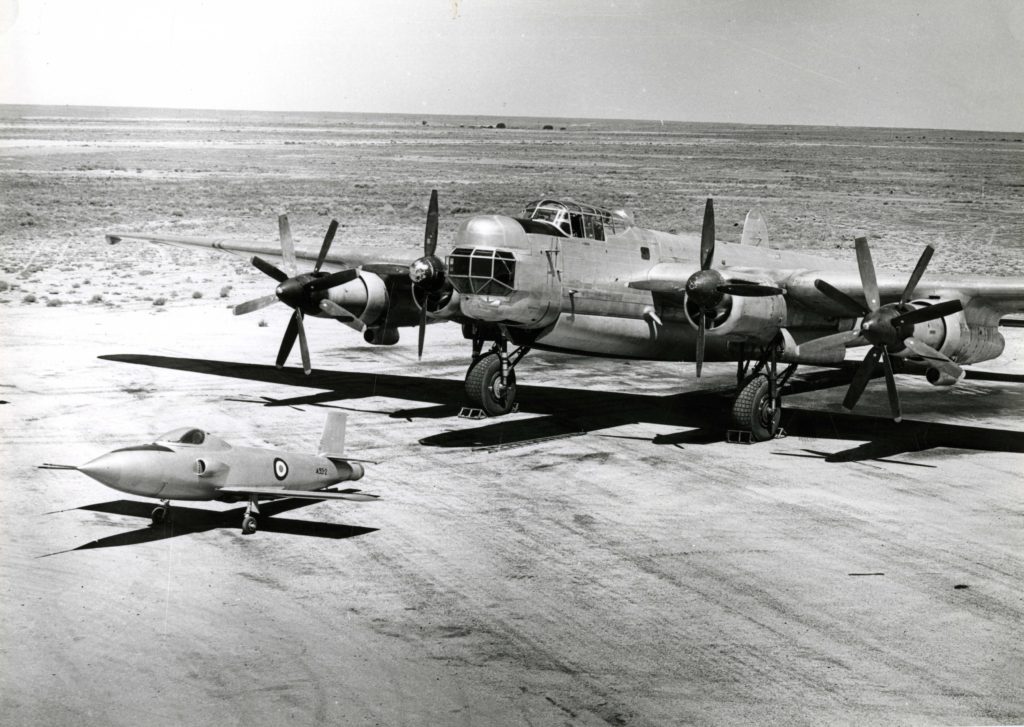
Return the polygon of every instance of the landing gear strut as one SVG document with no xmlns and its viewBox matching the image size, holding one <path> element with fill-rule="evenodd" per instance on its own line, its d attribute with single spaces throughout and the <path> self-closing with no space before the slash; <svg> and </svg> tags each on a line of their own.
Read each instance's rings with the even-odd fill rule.
<svg viewBox="0 0 1024 727">
<path fill-rule="evenodd" d="M 730 415 L 731 427 L 729 434 L 730 441 L 767 441 L 781 434 L 780 424 L 782 411 L 781 389 L 797 369 L 797 364 L 791 364 L 780 374 L 777 359 L 782 343 L 777 339 L 762 349 L 756 365 L 750 370 L 751 359 L 741 355 L 737 369 L 737 394 L 732 406 Z"/>
<path fill-rule="evenodd" d="M 151 513 L 151 522 L 152 526 L 156 526 L 162 524 L 166 519 L 169 512 L 169 500 L 161 500 L 161 504 L 154 508 Z"/>
<path fill-rule="evenodd" d="M 242 534 L 247 535 L 255 533 L 257 529 L 257 521 L 255 516 L 259 514 L 258 503 L 258 497 L 255 495 L 250 495 L 242 523 Z"/>
<path fill-rule="evenodd" d="M 520 346 L 509 354 L 507 339 L 501 337 L 496 340 L 488 353 L 481 355 L 482 341 L 478 339 L 473 340 L 473 360 L 468 369 L 465 379 L 465 390 L 470 403 L 492 416 L 497 416 L 511 412 L 516 402 L 516 379 L 514 367 L 531 349 L 527 346 Z"/>
</svg>

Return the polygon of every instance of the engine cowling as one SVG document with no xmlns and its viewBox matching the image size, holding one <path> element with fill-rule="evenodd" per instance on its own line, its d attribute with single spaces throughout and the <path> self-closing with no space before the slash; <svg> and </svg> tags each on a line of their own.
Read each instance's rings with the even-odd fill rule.
<svg viewBox="0 0 1024 727">
<path fill-rule="evenodd" d="M 969 325 L 964 310 L 947 316 L 915 325 L 913 331 L 914 337 L 947 356 L 958 364 L 969 364 L 994 359 L 1001 355 L 1005 346 L 1005 340 L 998 330 L 998 325 Z M 935 300 L 919 300 L 910 302 L 916 309 L 943 302 Z M 936 385 L 945 385 L 943 377 L 937 377 Z"/>
<path fill-rule="evenodd" d="M 726 295 L 717 306 L 713 320 L 709 321 L 708 330 L 709 335 L 727 340 L 733 339 L 748 342 L 756 340 L 766 343 L 772 340 L 786 321 L 787 307 L 785 300 L 782 295 L 775 295 L 751 297 L 735 295 Z M 693 326 L 697 326 L 696 317 L 699 313 L 695 306 L 687 305 L 685 309 L 687 317 Z"/>
</svg>

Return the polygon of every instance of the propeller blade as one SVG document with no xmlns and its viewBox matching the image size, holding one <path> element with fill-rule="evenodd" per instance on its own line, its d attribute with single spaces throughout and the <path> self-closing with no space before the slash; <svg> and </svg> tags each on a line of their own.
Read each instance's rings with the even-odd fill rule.
<svg viewBox="0 0 1024 727">
<path fill-rule="evenodd" d="M 273 278 L 279 282 L 283 282 L 288 279 L 289 275 L 272 264 L 258 257 L 255 256 L 251 258 L 251 264 L 265 274 Z"/>
<path fill-rule="evenodd" d="M 867 384 L 873 376 L 876 365 L 884 347 L 875 345 L 870 349 L 855 374 L 842 404 L 844 408 L 852 410 L 861 396 Z"/>
<path fill-rule="evenodd" d="M 934 252 L 934 248 L 929 244 L 922 253 L 906 286 L 901 297 L 901 303 L 906 304 L 913 296 L 914 291 L 924 272 Z"/>
<path fill-rule="evenodd" d="M 346 322 L 350 322 L 355 320 L 354 316 L 339 305 L 328 299 L 322 299 L 319 303 L 319 307 L 321 311 L 334 318 Z"/>
<path fill-rule="evenodd" d="M 332 219 L 327 231 L 319 254 L 313 270 L 315 272 L 319 271 L 329 251 L 338 227 L 337 220 Z"/>
<path fill-rule="evenodd" d="M 847 313 L 853 317 L 859 317 L 863 315 L 867 312 L 861 304 L 846 294 L 825 281 L 820 279 L 815 279 L 814 284 L 816 289 L 830 299 L 844 308 Z"/>
<path fill-rule="evenodd" d="M 902 420 L 899 396 L 894 377 L 890 356 L 886 348 L 882 348 L 882 360 L 889 401 L 894 420 L 897 424 Z"/>
<path fill-rule="evenodd" d="M 715 245 L 715 227 L 713 201 L 712 198 L 707 198 L 702 226 L 700 256 L 700 264 L 701 270 L 705 270 L 710 269 L 713 261 Z"/>
<path fill-rule="evenodd" d="M 434 256 L 436 248 L 438 233 L 438 194 L 436 189 L 431 191 L 424 242 L 424 257 Z"/>
<path fill-rule="evenodd" d="M 964 373 L 963 369 L 957 364 L 940 352 L 912 336 L 905 339 L 903 342 L 907 349 L 911 351 L 914 355 L 926 360 L 934 367 L 947 374 L 959 379 Z"/>
<path fill-rule="evenodd" d="M 353 268 L 332 273 L 320 278 L 315 279 L 307 284 L 307 290 L 314 291 L 322 291 L 352 281 L 358 277 L 358 272 Z"/>
<path fill-rule="evenodd" d="M 232 311 L 234 315 L 243 315 L 261 309 L 278 302 L 277 294 L 271 294 L 266 296 L 241 303 L 233 307 Z"/>
<path fill-rule="evenodd" d="M 427 323 L 426 318 L 426 300 L 420 309 L 418 339 L 418 358 L 422 360 L 422 355 L 425 339 L 425 332 Z"/>
<path fill-rule="evenodd" d="M 743 282 L 735 282 L 719 286 L 718 285 L 717 290 L 722 293 L 743 297 L 768 297 L 778 295 L 782 295 L 784 291 L 778 287 L 760 284 Z"/>
<path fill-rule="evenodd" d="M 296 309 L 294 319 L 297 323 L 297 328 L 300 347 L 300 352 L 304 373 L 308 375 L 311 373 L 311 365 L 307 341 L 303 323 L 303 315 L 301 311 Z"/>
<path fill-rule="evenodd" d="M 702 366 L 704 357 L 705 335 L 706 321 L 704 313 L 702 311 L 699 316 L 699 320 L 696 343 L 696 354 L 695 358 L 696 366 L 696 376 L 701 377 Z"/>
<path fill-rule="evenodd" d="M 904 325 L 914 325 L 946 316 L 963 310 L 963 306 L 961 300 L 951 300 L 932 305 L 921 307 L 892 319 L 891 324 L 896 327 L 900 327 Z"/>
<path fill-rule="evenodd" d="M 296 317 L 294 315 L 289 318 L 289 322 L 283 337 L 281 343 L 276 361 L 277 368 L 282 368 L 293 346 L 298 333 L 298 325 Z"/>
<path fill-rule="evenodd" d="M 855 243 L 857 260 L 862 286 L 869 311 L 876 311 L 880 306 L 880 296 L 869 246 L 866 237 L 857 237 Z"/>
<path fill-rule="evenodd" d="M 283 214 L 279 216 L 279 231 L 284 269 L 289 273 L 289 277 L 294 277 L 296 273 L 296 261 L 293 241 L 288 220 L 287 215 Z"/>
<path fill-rule="evenodd" d="M 829 351 L 841 347 L 849 347 L 857 345 L 865 345 L 868 343 L 860 334 L 858 330 L 852 330 L 833 334 L 799 344 L 800 353 L 816 353 Z"/>
</svg>

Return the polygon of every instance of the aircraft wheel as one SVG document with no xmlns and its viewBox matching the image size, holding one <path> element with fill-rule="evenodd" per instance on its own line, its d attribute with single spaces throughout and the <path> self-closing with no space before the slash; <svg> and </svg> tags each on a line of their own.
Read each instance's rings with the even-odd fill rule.
<svg viewBox="0 0 1024 727">
<path fill-rule="evenodd" d="M 160 525 L 166 520 L 167 514 L 167 508 L 163 506 L 158 506 L 151 511 L 151 521 L 153 526 Z"/>
<path fill-rule="evenodd" d="M 471 403 L 485 411 L 488 415 L 497 416 L 511 412 L 516 400 L 516 380 L 514 370 L 509 372 L 507 379 L 507 386 L 502 387 L 500 382 L 501 362 L 498 354 L 488 354 L 477 359 L 469 368 L 465 382 L 466 393 Z"/>
<path fill-rule="evenodd" d="M 769 381 L 767 376 L 759 374 L 750 378 L 742 387 L 733 404 L 731 412 L 732 425 L 737 428 L 750 431 L 754 441 L 767 441 L 772 439 L 778 431 L 781 418 L 781 406 L 776 407 L 769 394 Z"/>
<path fill-rule="evenodd" d="M 256 518 L 250 515 L 244 517 L 242 524 L 242 533 L 246 535 L 255 533 L 257 529 L 257 523 Z"/>
</svg>

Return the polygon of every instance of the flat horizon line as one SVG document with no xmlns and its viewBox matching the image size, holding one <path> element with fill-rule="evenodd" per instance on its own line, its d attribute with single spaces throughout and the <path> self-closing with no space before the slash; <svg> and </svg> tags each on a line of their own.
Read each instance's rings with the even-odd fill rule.
<svg viewBox="0 0 1024 727">
<path fill-rule="evenodd" d="M 239 108 L 110 105 L 42 103 L 18 103 L 0 102 L 0 108 L 47 108 L 104 110 L 109 109 L 213 113 L 302 115 L 309 114 L 348 116 L 397 116 L 415 118 L 480 118 L 501 120 L 518 119 L 545 120 L 549 122 L 561 121 L 578 121 L 665 124 L 679 124 L 708 126 L 826 128 L 972 133 L 996 134 L 1024 134 L 1024 130 L 1001 130 L 906 126 L 862 126 L 839 124 L 742 122 L 736 121 L 700 121 L 673 119 L 613 117 L 569 116 L 549 116 L 479 113 L 416 113 L 412 112 L 311 110 L 306 109 L 286 110 Z"/>
</svg>

